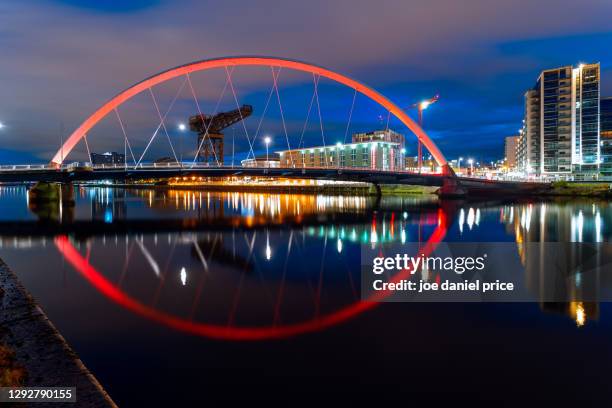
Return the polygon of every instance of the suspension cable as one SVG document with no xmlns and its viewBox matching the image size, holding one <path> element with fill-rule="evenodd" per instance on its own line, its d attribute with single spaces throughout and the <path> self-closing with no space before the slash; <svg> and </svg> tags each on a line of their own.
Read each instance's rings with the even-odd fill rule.
<svg viewBox="0 0 612 408">
<path fill-rule="evenodd" d="M 297 148 L 301 148 L 303 145 L 303 139 L 308 123 L 312 108 L 314 103 L 315 96 L 314 87 L 313 89 L 313 93 L 311 97 L 310 104 L 308 110 L 306 119 L 301 133 L 300 140 Z"/>
<path fill-rule="evenodd" d="M 344 138 L 344 142 L 346 145 L 349 131 L 355 103 L 357 92 L 355 88 L 352 100 L 351 108 L 349 114 L 349 116 L 345 132 Z"/>
<path fill-rule="evenodd" d="M 88 161 L 92 161 L 91 154 L 87 139 L 87 134 L 84 134 L 83 138 L 86 148 L 88 156 Z"/>
<path fill-rule="evenodd" d="M 391 115 L 391 113 L 389 110 L 388 112 L 386 124 L 386 126 L 385 130 L 388 131 L 389 129 L 389 123 Z"/>
<path fill-rule="evenodd" d="M 274 93 L 274 84 L 273 84 L 269 91 L 267 99 L 261 116 L 253 139 L 253 145 L 254 145 L 259 134 L 265 115 L 267 112 L 272 96 Z"/>
<path fill-rule="evenodd" d="M 291 149 L 286 125 L 284 117 L 284 112 L 283 110 L 278 87 L 278 79 L 281 71 L 281 67 L 279 67 L 275 74 L 274 67 L 271 67 L 272 71 L 273 81 L 273 85 L 276 92 L 277 99 L 278 101 L 281 118 L 283 128 L 285 135 L 290 158 L 291 162 L 291 167 L 295 168 L 295 164 L 293 158 L 293 154 L 291 154 Z"/>
<path fill-rule="evenodd" d="M 323 124 L 320 106 L 318 91 L 318 86 L 320 78 L 320 76 L 315 76 L 315 74 L 313 74 L 313 79 L 315 82 L 315 93 L 319 120 L 321 133 L 324 149 L 324 153 L 325 167 L 328 167 L 327 152 Z"/>
<path fill-rule="evenodd" d="M 138 167 L 156 136 L 159 131 L 161 127 L 161 122 L 157 127 L 149 141 L 138 161 L 136 162 L 135 167 L 136 168 Z M 182 85 L 179 89 L 175 95 L 168 109 L 165 113 L 163 117 L 165 120 L 165 118 L 168 114 L 172 108 L 182 90 L 184 86 L 185 82 L 184 81 Z"/>
<path fill-rule="evenodd" d="M 240 116 L 241 121 L 247 140 L 249 143 L 250 153 L 248 154 L 253 154 L 253 159 L 255 159 L 255 154 L 253 149 L 253 145 L 248 134 L 248 130 L 247 130 L 237 97 L 233 84 L 231 77 L 231 73 L 233 72 L 233 66 L 231 71 L 225 66 L 226 75 L 228 79 L 231 90 Z M 247 155 L 247 159 L 250 157 Z"/>
<path fill-rule="evenodd" d="M 122 132 L 124 136 L 124 141 L 127 147 L 128 147 L 132 157 L 134 164 L 136 164 L 136 160 L 134 154 L 132 150 L 131 145 L 127 136 L 127 132 L 126 131 L 122 120 L 117 109 L 115 107 L 114 111 L 119 122 Z M 127 157 L 124 158 L 124 159 L 127 165 Z"/>
<path fill-rule="evenodd" d="M 162 117 L 156 98 L 150 86 L 148 89 L 151 96 L 156 109 L 158 115 L 160 119 L 162 127 L 169 143 L 176 162 L 178 163 L 179 162 L 171 140 L 169 134 L 165 125 L 165 119 L 166 115 Z M 182 167 L 182 163 L 180 163 L 180 167 Z"/>
</svg>

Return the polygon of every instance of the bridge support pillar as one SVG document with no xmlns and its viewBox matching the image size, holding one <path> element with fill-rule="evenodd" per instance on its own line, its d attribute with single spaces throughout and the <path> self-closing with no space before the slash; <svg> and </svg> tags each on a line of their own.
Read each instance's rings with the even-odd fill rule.
<svg viewBox="0 0 612 408">
<path fill-rule="evenodd" d="M 70 205 L 75 203 L 73 184 L 69 183 L 60 183 L 38 182 L 28 190 L 29 201 L 42 202 L 60 202 L 64 205 Z"/>
<path fill-rule="evenodd" d="M 452 169 L 448 163 L 443 168 L 443 183 L 441 187 L 436 192 L 439 197 L 444 198 L 463 198 L 467 196 L 467 190 L 462 186 L 457 177 Z"/>
<path fill-rule="evenodd" d="M 375 194 L 378 198 L 382 197 L 382 191 L 380 185 L 378 183 L 374 183 L 373 186 L 375 190 Z"/>
<path fill-rule="evenodd" d="M 75 201 L 73 185 L 70 183 L 60 183 L 38 182 L 28 190 L 29 209 L 38 216 L 40 220 L 60 222 L 66 219 L 73 219 Z"/>
</svg>

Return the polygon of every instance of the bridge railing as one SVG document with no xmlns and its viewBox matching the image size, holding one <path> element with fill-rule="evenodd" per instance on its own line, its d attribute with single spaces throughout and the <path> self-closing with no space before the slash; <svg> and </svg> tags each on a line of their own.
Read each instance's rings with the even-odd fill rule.
<svg viewBox="0 0 612 408">
<path fill-rule="evenodd" d="M 20 165 L 0 165 L 0 171 L 5 170 L 17 171 L 22 170 L 45 170 L 54 169 L 55 167 L 45 164 L 24 164 Z"/>
</svg>

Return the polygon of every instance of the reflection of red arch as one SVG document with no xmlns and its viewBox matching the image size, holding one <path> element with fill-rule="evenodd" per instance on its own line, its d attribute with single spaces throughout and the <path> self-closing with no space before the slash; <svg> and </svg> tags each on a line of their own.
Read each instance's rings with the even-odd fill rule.
<svg viewBox="0 0 612 408">
<path fill-rule="evenodd" d="M 388 110 L 410 129 L 425 146 L 435 159 L 439 166 L 444 167 L 447 163 L 444 156 L 435 144 L 419 126 L 401 109 L 381 94 L 366 85 L 330 70 L 303 62 L 271 57 L 228 57 L 198 61 L 167 70 L 146 79 L 134 85 L 120 93 L 102 106 L 90 116 L 74 131 L 55 155 L 51 161 L 52 164 L 59 165 L 82 138 L 105 116 L 130 98 L 149 88 L 179 76 L 199 71 L 232 66 L 269 66 L 282 67 L 315 74 L 332 80 L 352 88 L 375 101 Z"/>
<path fill-rule="evenodd" d="M 377 305 L 377 302 L 389 296 L 390 292 L 379 292 L 367 301 L 359 301 L 328 315 L 312 320 L 299 323 L 281 326 L 257 327 L 235 327 L 194 322 L 190 320 L 179 318 L 154 309 L 130 297 L 119 288 L 108 280 L 94 267 L 89 263 L 88 259 L 79 253 L 66 236 L 57 236 L 55 240 L 55 245 L 68 262 L 99 291 L 116 303 L 140 315 L 163 324 L 174 329 L 189 333 L 213 338 L 229 340 L 257 340 L 287 337 L 295 335 L 324 329 L 336 325 L 365 311 Z M 447 223 L 446 214 L 440 209 L 438 213 L 439 224 L 421 250 L 423 255 L 428 256 L 445 236 L 447 229 Z M 396 282 L 411 276 L 409 270 L 403 270 L 394 276 L 392 281 Z"/>
</svg>

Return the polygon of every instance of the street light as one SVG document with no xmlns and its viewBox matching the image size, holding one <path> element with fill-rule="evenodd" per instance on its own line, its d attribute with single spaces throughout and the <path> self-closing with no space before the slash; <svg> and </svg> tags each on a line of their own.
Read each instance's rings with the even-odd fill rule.
<svg viewBox="0 0 612 408">
<path fill-rule="evenodd" d="M 269 144 L 271 143 L 271 139 L 268 135 L 264 138 L 264 142 L 266 146 L 266 166 L 269 167 L 270 167 L 269 158 Z"/>
<path fill-rule="evenodd" d="M 470 174 L 473 175 L 474 167 L 473 169 L 474 160 L 472 159 L 468 159 L 468 163 L 470 166 Z"/>
<path fill-rule="evenodd" d="M 459 157 L 458 160 L 458 171 L 461 172 L 461 162 L 463 159 L 463 157 Z"/>
<path fill-rule="evenodd" d="M 432 104 L 438 101 L 440 95 L 436 95 L 431 98 L 412 105 L 412 107 L 416 107 L 418 110 L 418 115 L 419 127 L 423 128 L 423 111 L 429 107 Z M 422 143 L 420 138 L 418 138 L 417 161 L 418 168 L 418 172 L 421 173 L 422 169 Z"/>
<path fill-rule="evenodd" d="M 181 165 L 182 167 L 183 159 L 183 151 L 182 144 L 183 138 L 181 137 L 179 137 L 179 150 Z M 186 125 L 182 122 L 178 124 L 178 129 L 180 132 L 184 132 L 186 129 Z"/>
</svg>

